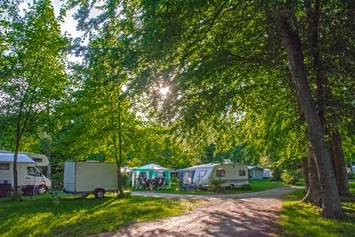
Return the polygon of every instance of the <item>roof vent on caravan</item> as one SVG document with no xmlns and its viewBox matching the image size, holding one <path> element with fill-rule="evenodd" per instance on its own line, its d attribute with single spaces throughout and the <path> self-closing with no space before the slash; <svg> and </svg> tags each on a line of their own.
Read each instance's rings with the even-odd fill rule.
<svg viewBox="0 0 355 237">
<path fill-rule="evenodd" d="M 224 159 L 223 164 L 233 164 L 233 162 L 229 159 Z"/>
</svg>

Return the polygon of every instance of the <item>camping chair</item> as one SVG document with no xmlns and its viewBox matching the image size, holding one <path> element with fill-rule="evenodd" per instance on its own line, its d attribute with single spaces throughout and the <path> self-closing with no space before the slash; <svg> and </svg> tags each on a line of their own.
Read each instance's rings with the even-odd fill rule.
<svg viewBox="0 0 355 237">
<path fill-rule="evenodd" d="M 161 179 L 159 178 L 155 178 L 154 182 L 152 184 L 153 189 L 157 189 L 155 188 L 159 187 Z"/>
</svg>

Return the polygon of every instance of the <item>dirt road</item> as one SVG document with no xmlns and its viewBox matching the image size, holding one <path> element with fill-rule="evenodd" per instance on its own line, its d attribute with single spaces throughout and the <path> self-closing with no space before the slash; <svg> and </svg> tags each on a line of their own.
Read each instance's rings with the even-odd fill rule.
<svg viewBox="0 0 355 237">
<path fill-rule="evenodd" d="M 281 206 L 281 197 L 286 194 L 294 191 L 298 187 L 284 187 L 282 188 L 274 189 L 261 192 L 230 195 L 206 196 L 183 195 L 163 194 L 140 192 L 134 192 L 133 195 L 140 196 L 149 196 L 192 200 L 190 199 L 202 200 L 202 204 L 187 212 L 183 215 L 161 220 L 150 222 L 136 223 L 123 228 L 116 232 L 104 233 L 95 236 L 106 237 L 136 237 L 167 236 L 178 237 L 182 236 L 197 237 L 214 236 L 212 237 L 247 236 L 268 236 L 277 233 L 277 224 L 278 216 Z"/>
</svg>

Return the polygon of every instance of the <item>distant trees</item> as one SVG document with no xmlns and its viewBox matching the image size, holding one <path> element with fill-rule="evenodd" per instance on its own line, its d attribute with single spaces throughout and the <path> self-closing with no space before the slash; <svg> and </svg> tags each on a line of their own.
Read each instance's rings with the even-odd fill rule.
<svg viewBox="0 0 355 237">
<path fill-rule="evenodd" d="M 1 122 L 2 130 L 6 135 L 5 147 L 9 144 L 15 150 L 14 161 L 14 194 L 17 198 L 17 156 L 21 143 L 23 137 L 26 132 L 35 131 L 37 127 L 48 121 L 55 105 L 60 101 L 65 89 L 67 85 L 67 79 L 65 69 L 65 58 L 66 54 L 64 50 L 67 46 L 67 41 L 61 34 L 58 21 L 55 17 L 51 1 L 47 0 L 38 0 L 21 16 L 16 1 L 7 1 L 5 5 L 0 6 L 5 16 L 1 22 L 1 35 L 3 39 L 1 46 L 1 67 L 0 86 L 1 100 L 0 109 L 2 124 Z"/>
</svg>

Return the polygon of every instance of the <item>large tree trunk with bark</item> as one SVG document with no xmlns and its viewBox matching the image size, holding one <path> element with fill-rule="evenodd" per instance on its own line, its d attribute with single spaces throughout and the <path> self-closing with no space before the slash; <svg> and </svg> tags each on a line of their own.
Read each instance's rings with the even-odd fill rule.
<svg viewBox="0 0 355 237">
<path fill-rule="evenodd" d="M 346 171 L 346 167 L 342 147 L 340 134 L 338 130 L 334 130 L 331 135 L 332 146 L 334 159 L 334 166 L 337 185 L 339 193 L 342 196 L 350 195 L 350 192 L 348 184 L 348 180 Z"/>
<path fill-rule="evenodd" d="M 331 163 L 330 156 L 324 137 L 324 134 L 316 107 L 306 76 L 300 37 L 297 32 L 293 30 L 289 23 L 287 18 L 283 17 L 281 19 L 281 27 L 280 27 L 282 39 L 290 63 L 291 69 L 292 77 L 296 86 L 296 90 L 306 121 L 310 142 L 316 158 L 316 162 L 322 194 L 322 217 L 339 219 L 344 217 L 334 174 Z"/>
<path fill-rule="evenodd" d="M 321 207 L 322 203 L 321 190 L 319 182 L 319 178 L 316 165 L 314 153 L 312 149 L 310 148 L 307 155 L 308 166 L 309 174 L 308 178 L 309 182 L 306 196 L 304 197 L 303 202 L 309 202 L 313 204 L 314 205 Z"/>
</svg>

